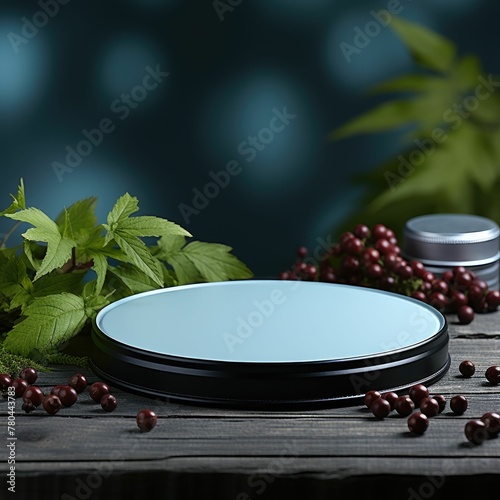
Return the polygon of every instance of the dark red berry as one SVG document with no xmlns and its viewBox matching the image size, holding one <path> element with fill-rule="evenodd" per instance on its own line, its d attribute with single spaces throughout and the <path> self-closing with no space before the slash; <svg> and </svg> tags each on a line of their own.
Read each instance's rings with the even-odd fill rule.
<svg viewBox="0 0 500 500">
<path fill-rule="evenodd" d="M 91 398 L 96 402 L 100 402 L 101 399 L 104 395 L 109 393 L 110 391 L 109 387 L 103 382 L 94 382 L 89 388 L 89 393 Z"/>
<path fill-rule="evenodd" d="M 481 420 L 475 419 L 469 421 L 465 426 L 464 431 L 466 438 L 472 443 L 478 445 L 483 443 L 489 437 L 488 434 L 485 423 Z"/>
<path fill-rule="evenodd" d="M 11 386 L 12 382 L 12 380 L 9 374 L 2 373 L 4 374 L 0 374 L 0 391 L 5 391 Z"/>
<path fill-rule="evenodd" d="M 474 311 L 471 307 L 467 305 L 462 305 L 464 306 L 460 306 L 457 312 L 458 319 L 461 324 L 468 324 L 472 322 L 474 318 Z"/>
<path fill-rule="evenodd" d="M 377 263 L 380 259 L 380 255 L 379 251 L 372 247 L 368 247 L 363 251 L 362 255 L 362 259 L 367 265 L 371 263 Z"/>
<path fill-rule="evenodd" d="M 471 283 L 473 279 L 470 273 L 466 271 L 461 273 L 456 276 L 455 281 L 456 285 L 462 287 L 468 287 Z"/>
<path fill-rule="evenodd" d="M 110 412 L 114 411 L 117 407 L 117 401 L 116 397 L 110 394 L 106 394 L 104 395 L 103 395 L 100 401 L 101 406 L 105 411 Z"/>
<path fill-rule="evenodd" d="M 414 291 L 411 293 L 411 297 L 412 297 L 423 302 L 427 302 L 427 299 L 425 293 L 421 291 Z"/>
<path fill-rule="evenodd" d="M 441 279 L 440 280 L 436 280 L 432 285 L 432 290 L 435 292 L 439 292 L 445 295 L 449 293 L 449 287 L 446 281 L 445 281 Z"/>
<path fill-rule="evenodd" d="M 358 238 L 354 237 L 347 241 L 345 245 L 345 251 L 349 254 L 356 256 L 360 255 L 362 253 L 363 249 L 363 245 L 362 241 Z"/>
<path fill-rule="evenodd" d="M 459 368 L 460 373 L 464 376 L 464 377 L 469 378 L 473 376 L 475 372 L 475 367 L 474 363 L 468 360 L 465 360 L 460 363 Z"/>
<path fill-rule="evenodd" d="M 422 384 L 417 384 L 409 388 L 409 396 L 415 404 L 418 407 L 421 401 L 425 398 L 429 396 L 429 391 L 427 387 Z"/>
<path fill-rule="evenodd" d="M 33 412 L 36 408 L 36 406 L 28 399 L 23 402 L 22 409 L 26 412 L 24 413 L 29 413 Z"/>
<path fill-rule="evenodd" d="M 379 397 L 372 402 L 370 409 L 375 417 L 379 419 L 382 419 L 388 416 L 391 411 L 391 403 L 382 397 Z"/>
<path fill-rule="evenodd" d="M 421 435 L 428 429 L 429 423 L 428 417 L 424 414 L 418 411 L 409 416 L 407 423 L 409 429 L 412 433 Z"/>
<path fill-rule="evenodd" d="M 55 414 L 62 408 L 62 404 L 58 396 L 51 394 L 44 397 L 42 405 L 46 412 L 50 414 Z"/>
<path fill-rule="evenodd" d="M 367 267 L 365 272 L 366 272 L 367 277 L 374 279 L 377 279 L 383 276 L 383 270 L 382 266 L 377 263 L 372 263 Z"/>
<path fill-rule="evenodd" d="M 487 412 L 480 418 L 485 424 L 487 432 L 488 432 L 489 438 L 493 438 L 497 437 L 500 433 L 500 415 L 495 412 Z"/>
<path fill-rule="evenodd" d="M 38 373 L 35 369 L 31 367 L 27 367 L 20 371 L 19 377 L 25 379 L 28 383 L 30 385 L 34 384 L 38 377 Z"/>
<path fill-rule="evenodd" d="M 438 311 L 442 311 L 446 308 L 447 302 L 445 295 L 439 292 L 433 292 L 429 298 L 429 304 L 436 308 Z"/>
<path fill-rule="evenodd" d="M 148 409 L 143 410 L 139 411 L 136 417 L 136 421 L 137 425 L 141 431 L 149 432 L 154 428 L 157 423 L 157 416 L 153 411 Z"/>
<path fill-rule="evenodd" d="M 459 311 L 460 307 L 468 305 L 468 300 L 466 295 L 461 292 L 455 290 L 451 294 L 449 302 L 450 307 L 455 311 Z"/>
<path fill-rule="evenodd" d="M 78 394 L 82 392 L 86 389 L 87 385 L 87 381 L 86 377 L 82 374 L 80 373 L 76 373 L 69 378 L 68 383 L 71 387 L 73 387 Z"/>
<path fill-rule="evenodd" d="M 427 397 L 422 400 L 419 405 L 420 411 L 428 417 L 433 417 L 439 414 L 439 404 L 435 399 L 431 397 Z"/>
<path fill-rule="evenodd" d="M 390 252 L 391 248 L 391 244 L 385 239 L 378 239 L 375 243 L 375 249 L 377 249 L 381 254 L 385 254 Z"/>
<path fill-rule="evenodd" d="M 387 235 L 387 229 L 385 225 L 378 223 L 380 224 L 375 224 L 372 229 L 371 234 L 373 240 L 376 241 L 386 237 Z"/>
<path fill-rule="evenodd" d="M 415 408 L 415 404 L 414 403 L 409 396 L 401 396 L 394 402 L 394 408 L 400 416 L 407 416 L 411 414 Z"/>
<path fill-rule="evenodd" d="M 383 394 L 380 396 L 387 400 L 390 404 L 391 405 L 391 409 L 392 411 L 395 407 L 394 408 L 395 403 L 398 398 L 398 394 L 394 392 L 388 392 Z"/>
<path fill-rule="evenodd" d="M 299 258 L 305 258 L 308 254 L 308 248 L 304 246 L 302 246 L 298 248 L 296 253 Z"/>
<path fill-rule="evenodd" d="M 411 260 L 410 265 L 412 269 L 415 276 L 421 279 L 426 271 L 425 267 L 421 262 L 416 260 Z"/>
<path fill-rule="evenodd" d="M 381 397 L 381 393 L 375 390 L 371 390 L 366 393 L 363 400 L 364 404 L 370 409 L 372 402 Z"/>
<path fill-rule="evenodd" d="M 431 395 L 432 398 L 438 402 L 439 408 L 439 413 L 442 413 L 444 410 L 446 406 L 446 399 L 443 395 L 439 394 L 435 394 L 437 395 Z"/>
<path fill-rule="evenodd" d="M 441 278 L 447 282 L 449 284 L 451 284 L 454 280 L 454 275 L 452 271 L 446 271 L 442 274 Z"/>
<path fill-rule="evenodd" d="M 13 380 L 11 386 L 14 388 L 15 392 L 15 397 L 18 398 L 22 397 L 23 394 L 29 384 L 28 383 L 25 379 L 19 377 Z"/>
<path fill-rule="evenodd" d="M 496 290 L 491 290 L 493 291 L 489 291 L 486 295 L 486 301 L 488 309 L 488 310 L 493 311 L 497 309 L 500 304 L 500 291 Z"/>
<path fill-rule="evenodd" d="M 460 395 L 455 395 L 457 396 L 452 397 L 450 401 L 450 409 L 456 414 L 460 415 L 464 413 L 467 409 L 468 407 L 468 401 L 464 396 Z"/>
<path fill-rule="evenodd" d="M 57 385 L 52 388 L 50 393 L 53 395 L 58 396 L 60 389 L 64 387 L 64 385 Z"/>
<path fill-rule="evenodd" d="M 28 386 L 25 390 L 22 397 L 25 404 L 29 400 L 36 408 L 42 403 L 44 396 L 43 391 L 37 386 Z"/>
<path fill-rule="evenodd" d="M 355 227 L 354 231 L 354 235 L 361 239 L 365 239 L 370 237 L 370 231 L 369 227 L 363 224 L 359 224 Z"/>
<path fill-rule="evenodd" d="M 59 388 L 58 396 L 63 406 L 70 407 L 75 404 L 78 398 L 78 395 L 75 389 L 71 385 L 67 385 Z"/>
<path fill-rule="evenodd" d="M 479 301 L 484 297 L 484 293 L 482 289 L 478 286 L 474 285 L 471 284 L 468 288 L 467 293 L 468 298 L 471 302 L 475 302 Z"/>
<path fill-rule="evenodd" d="M 488 368 L 485 373 L 486 378 L 491 384 L 496 385 L 500 384 L 500 366 L 493 365 Z"/>
</svg>

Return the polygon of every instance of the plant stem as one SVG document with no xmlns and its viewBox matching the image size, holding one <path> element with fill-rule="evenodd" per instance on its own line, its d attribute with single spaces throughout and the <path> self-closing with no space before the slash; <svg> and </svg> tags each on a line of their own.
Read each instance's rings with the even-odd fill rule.
<svg viewBox="0 0 500 500">
<path fill-rule="evenodd" d="M 15 231 L 20 225 L 22 221 L 17 221 L 6 234 L 5 234 L 0 242 L 0 248 L 4 248 L 9 238 Z"/>
</svg>

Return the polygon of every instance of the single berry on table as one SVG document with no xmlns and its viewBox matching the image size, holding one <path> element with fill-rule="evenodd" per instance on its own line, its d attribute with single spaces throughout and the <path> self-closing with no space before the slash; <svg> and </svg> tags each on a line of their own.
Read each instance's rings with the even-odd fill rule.
<svg viewBox="0 0 500 500">
<path fill-rule="evenodd" d="M 100 402 L 101 398 L 106 394 L 110 392 L 108 385 L 103 382 L 94 382 L 89 388 L 89 393 L 91 398 L 96 402 Z"/>
<path fill-rule="evenodd" d="M 42 403 L 44 396 L 43 391 L 37 386 L 28 386 L 25 390 L 22 397 L 25 404 L 29 400 L 31 404 L 37 407 Z"/>
<path fill-rule="evenodd" d="M 37 370 L 31 367 L 29 367 L 22 369 L 19 375 L 19 376 L 27 381 L 29 385 L 32 385 L 37 380 L 38 376 Z"/>
<path fill-rule="evenodd" d="M 369 408 L 370 408 L 372 403 L 377 399 L 381 397 L 381 393 L 379 391 L 373 390 L 369 390 L 365 395 L 363 401 L 365 405 Z"/>
<path fill-rule="evenodd" d="M 399 397 L 397 393 L 390 391 L 392 392 L 383 393 L 381 397 L 382 397 L 387 400 L 390 404 L 391 406 L 391 410 L 394 410 L 394 406 L 396 401 L 398 398 Z"/>
<path fill-rule="evenodd" d="M 472 443 L 478 445 L 483 443 L 489 437 L 488 434 L 485 423 L 482 420 L 476 419 L 468 421 L 465 426 L 464 431 L 466 438 Z"/>
<path fill-rule="evenodd" d="M 87 385 L 87 381 L 86 377 L 82 374 L 80 373 L 76 373 L 69 378 L 68 383 L 71 387 L 73 387 L 78 394 L 82 392 L 86 389 Z"/>
<path fill-rule="evenodd" d="M 433 417 L 438 415 L 439 411 L 439 404 L 435 399 L 431 397 L 428 397 L 421 400 L 419 407 L 421 412 L 428 417 Z"/>
<path fill-rule="evenodd" d="M 19 377 L 13 380 L 11 386 L 14 388 L 15 392 L 15 397 L 18 398 L 22 397 L 23 394 L 29 384 L 28 383 L 25 379 Z"/>
<path fill-rule="evenodd" d="M 407 416 L 411 414 L 415 408 L 415 404 L 409 396 L 401 396 L 394 402 L 394 408 L 399 415 L 403 416 Z"/>
<path fill-rule="evenodd" d="M 438 402 L 439 408 L 439 413 L 442 413 L 444 410 L 446 406 L 446 398 L 441 394 L 434 394 L 429 397 L 431 397 Z"/>
<path fill-rule="evenodd" d="M 391 410 L 391 403 L 382 397 L 379 397 L 373 401 L 370 407 L 371 412 L 376 418 L 381 419 L 385 418 L 390 414 Z"/>
<path fill-rule="evenodd" d="M 462 414 L 467 410 L 468 406 L 468 401 L 465 396 L 459 395 L 455 395 L 457 396 L 452 397 L 450 401 L 450 407 L 451 411 L 458 415 Z"/>
<path fill-rule="evenodd" d="M 157 416 L 154 411 L 147 409 L 139 411 L 136 417 L 136 421 L 137 425 L 141 431 L 149 432 L 156 426 L 157 422 Z"/>
<path fill-rule="evenodd" d="M 58 392 L 58 396 L 63 406 L 70 407 L 75 404 L 78 398 L 78 395 L 75 389 L 71 385 L 67 385 L 60 388 Z"/>
<path fill-rule="evenodd" d="M 488 368 L 485 373 L 486 378 L 492 385 L 496 385 L 500 384 L 500 366 L 493 365 Z"/>
<path fill-rule="evenodd" d="M 106 394 L 104 395 L 103 395 L 100 401 L 101 406 L 105 411 L 110 412 L 114 411 L 117 407 L 117 401 L 116 397 L 110 394 Z"/>
<path fill-rule="evenodd" d="M 10 387 L 12 383 L 12 379 L 9 374 L 8 374 L 2 373 L 4 374 L 0 374 L 0 389 L 1 391 L 5 391 Z"/>
<path fill-rule="evenodd" d="M 409 392 L 409 396 L 415 404 L 418 407 L 421 401 L 425 398 L 429 396 L 429 391 L 427 387 L 422 384 L 417 384 L 410 387 Z"/>
<path fill-rule="evenodd" d="M 465 360 L 460 363 L 459 368 L 460 373 L 464 376 L 464 377 L 469 378 L 473 376 L 475 372 L 475 366 L 473 362 L 468 360 Z"/>
<path fill-rule="evenodd" d="M 426 431 L 429 425 L 429 420 L 427 416 L 419 411 L 410 415 L 407 422 L 409 430 L 413 433 L 421 435 Z"/>
<path fill-rule="evenodd" d="M 52 394 L 45 396 L 42 405 L 46 412 L 50 414 L 55 414 L 62 408 L 62 404 L 58 396 L 56 396 Z"/>
<path fill-rule="evenodd" d="M 485 424 L 488 435 L 490 439 L 497 437 L 500 433 L 500 415 L 495 412 L 487 412 L 480 418 Z"/>
<path fill-rule="evenodd" d="M 467 305 L 463 305 L 461 306 L 460 306 L 457 312 L 458 319 L 461 324 L 468 324 L 472 322 L 474 318 L 474 312 L 473 308 Z"/>
</svg>

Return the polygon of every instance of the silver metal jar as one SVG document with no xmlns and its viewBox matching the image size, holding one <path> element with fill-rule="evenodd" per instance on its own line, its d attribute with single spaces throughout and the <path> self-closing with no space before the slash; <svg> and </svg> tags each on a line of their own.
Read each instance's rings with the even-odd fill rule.
<svg viewBox="0 0 500 500">
<path fill-rule="evenodd" d="M 486 282 L 490 289 L 499 289 L 500 228 L 494 221 L 483 217 L 465 214 L 432 214 L 412 218 L 406 222 L 404 230 L 402 252 L 405 259 L 421 261 L 428 270 L 439 276 L 444 272 L 456 266 L 463 266 L 474 272 L 478 278 Z"/>
</svg>

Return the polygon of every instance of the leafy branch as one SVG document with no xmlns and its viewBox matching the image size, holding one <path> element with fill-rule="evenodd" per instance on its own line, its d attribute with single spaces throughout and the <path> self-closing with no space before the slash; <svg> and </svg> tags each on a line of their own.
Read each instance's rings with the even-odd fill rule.
<svg viewBox="0 0 500 500">
<path fill-rule="evenodd" d="M 133 294 L 164 287 L 190 283 L 252 278 L 252 272 L 231 253 L 232 248 L 222 244 L 193 241 L 187 243 L 190 233 L 175 223 L 158 217 L 133 215 L 139 210 L 138 199 L 127 193 L 119 198 L 107 217 L 106 223 L 99 224 L 95 213 L 97 199 L 93 197 L 78 201 L 63 210 L 54 221 L 38 208 L 26 206 L 23 180 L 11 205 L 0 214 L 17 222 L 4 239 L 0 251 L 0 347 L 1 361 L 7 356 L 17 356 L 44 364 L 59 360 L 77 359 L 61 351 L 69 340 L 88 328 L 99 310 L 113 301 Z M 31 226 L 22 233 L 23 243 L 11 249 L 6 246 L 8 238 L 19 224 L 27 223 Z M 147 245 L 142 239 L 156 237 L 155 245 Z"/>
<path fill-rule="evenodd" d="M 499 79 L 485 73 L 477 57 L 473 55 L 458 56 L 456 47 L 450 40 L 421 26 L 399 18 L 393 18 L 391 26 L 410 52 L 419 71 L 413 74 L 404 75 L 373 88 L 373 94 L 390 94 L 390 98 L 362 115 L 354 118 L 331 133 L 330 139 L 337 140 L 361 134 L 371 134 L 394 130 L 405 131 L 403 151 L 395 158 L 390 158 L 371 172 L 358 176 L 357 180 L 366 186 L 366 198 L 359 204 L 362 208 L 346 221 L 345 228 L 362 221 L 368 225 L 381 222 L 399 232 L 408 218 L 427 213 L 473 213 L 485 216 L 500 222 L 500 199 L 496 194 L 500 187 L 500 92 L 496 92 L 500 84 Z"/>
</svg>

